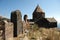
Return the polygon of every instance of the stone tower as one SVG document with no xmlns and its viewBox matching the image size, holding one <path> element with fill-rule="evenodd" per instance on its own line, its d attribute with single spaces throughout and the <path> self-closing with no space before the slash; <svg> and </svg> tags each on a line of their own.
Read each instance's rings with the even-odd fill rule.
<svg viewBox="0 0 60 40">
<path fill-rule="evenodd" d="M 33 20 L 36 21 L 40 18 L 44 18 L 45 16 L 45 14 L 39 6 L 38 4 L 37 6 L 33 13 Z"/>
<path fill-rule="evenodd" d="M 22 16 L 20 11 L 18 10 L 11 12 L 11 22 L 13 22 L 14 26 L 14 37 L 16 37 L 20 34 L 21 34 L 23 30 L 22 27 Z"/>
</svg>

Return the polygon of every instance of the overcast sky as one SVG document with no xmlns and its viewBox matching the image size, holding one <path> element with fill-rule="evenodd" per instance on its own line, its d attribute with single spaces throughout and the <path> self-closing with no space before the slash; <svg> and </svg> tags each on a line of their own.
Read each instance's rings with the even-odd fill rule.
<svg viewBox="0 0 60 40">
<path fill-rule="evenodd" d="M 23 17 L 24 14 L 27 14 L 28 16 L 28 18 L 32 18 L 32 14 L 38 3 L 39 5 L 45 13 L 46 17 L 54 17 L 59 23 L 60 21 L 60 0 L 0 0 L 0 16 L 1 16 L 5 17 L 10 18 L 10 15 L 12 11 L 16 10 L 20 10 Z"/>
</svg>

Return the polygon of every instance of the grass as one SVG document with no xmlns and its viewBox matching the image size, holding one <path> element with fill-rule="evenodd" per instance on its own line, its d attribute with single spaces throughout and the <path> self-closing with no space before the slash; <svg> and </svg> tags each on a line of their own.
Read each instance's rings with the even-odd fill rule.
<svg viewBox="0 0 60 40">
<path fill-rule="evenodd" d="M 60 31 L 58 31 L 58 28 L 48 28 L 50 29 L 46 28 L 38 28 L 38 26 L 36 24 L 32 26 L 32 29 L 30 29 L 28 35 L 27 35 L 30 40 L 38 40 L 36 39 L 43 40 L 60 40 Z"/>
</svg>

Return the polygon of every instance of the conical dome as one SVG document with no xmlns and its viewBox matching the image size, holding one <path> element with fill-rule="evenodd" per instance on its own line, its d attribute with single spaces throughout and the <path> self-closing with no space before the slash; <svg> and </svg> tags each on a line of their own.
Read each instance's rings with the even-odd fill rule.
<svg viewBox="0 0 60 40">
<path fill-rule="evenodd" d="M 43 11 L 39 6 L 38 4 L 36 8 L 34 11 L 35 12 L 43 12 Z"/>
<path fill-rule="evenodd" d="M 37 21 L 35 20 L 37 19 L 46 17 L 45 16 L 45 12 L 43 12 L 43 11 L 39 6 L 38 4 L 37 6 L 33 13 L 33 20 Z"/>
</svg>

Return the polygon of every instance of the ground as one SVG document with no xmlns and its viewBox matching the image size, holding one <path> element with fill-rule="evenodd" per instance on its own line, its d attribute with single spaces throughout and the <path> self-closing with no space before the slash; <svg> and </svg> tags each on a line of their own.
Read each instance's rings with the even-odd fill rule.
<svg viewBox="0 0 60 40">
<path fill-rule="evenodd" d="M 37 25 L 33 26 L 30 30 L 27 30 L 30 32 L 25 33 L 24 37 L 22 38 L 25 39 L 26 37 L 26 40 L 60 40 L 60 29 L 56 28 L 39 28 L 35 26 Z"/>
</svg>

